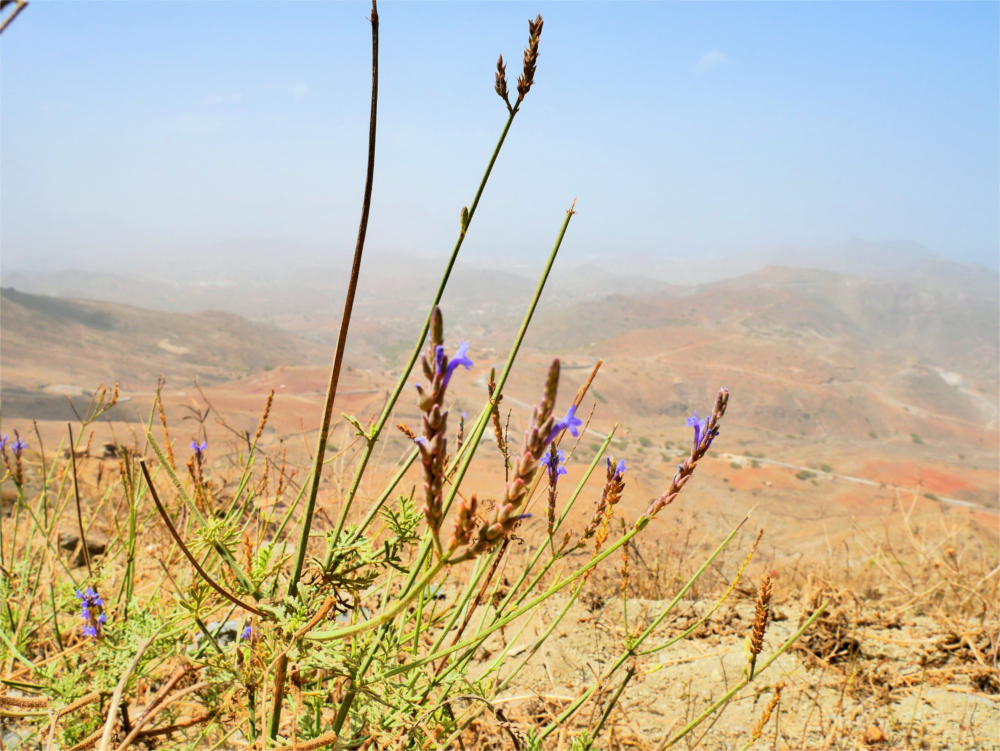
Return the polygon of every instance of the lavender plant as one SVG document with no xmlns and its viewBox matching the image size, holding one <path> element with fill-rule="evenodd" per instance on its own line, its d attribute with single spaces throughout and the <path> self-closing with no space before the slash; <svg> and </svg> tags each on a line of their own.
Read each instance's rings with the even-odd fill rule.
<svg viewBox="0 0 1000 751">
<path fill-rule="evenodd" d="M 0 660 L 4 718 L 30 727 L 39 746 L 107 751 L 168 738 L 172 748 L 219 748 L 227 744 L 260 749 L 368 748 L 377 749 L 452 748 L 485 711 L 518 748 L 541 749 L 601 691 L 601 720 L 578 736 L 574 748 L 589 748 L 646 659 L 674 642 L 656 644 L 658 630 L 683 597 L 734 538 L 742 522 L 725 538 L 675 597 L 625 640 L 619 656 L 548 725 L 520 729 L 507 721 L 495 701 L 517 678 L 576 602 L 590 573 L 646 531 L 681 492 L 716 438 L 730 395 L 721 388 L 709 418 L 688 420 L 694 431 L 692 448 L 660 497 L 613 540 L 611 521 L 625 492 L 626 464 L 606 455 L 613 429 L 579 477 L 572 477 L 559 441 L 582 434 L 577 410 L 586 394 L 586 385 L 559 417 L 560 361 L 552 361 L 516 454 L 500 429 L 498 404 L 574 213 L 570 206 L 500 374 L 491 373 L 489 395 L 478 413 L 449 429 L 450 383 L 473 364 L 465 341 L 449 356 L 440 299 L 508 132 L 536 80 L 543 20 L 529 21 L 529 39 L 512 103 L 502 56 L 495 71 L 495 89 L 507 108 L 506 122 L 471 205 L 461 211 L 459 235 L 415 347 L 379 417 L 368 426 L 349 416 L 361 447 L 336 523 L 321 529 L 316 509 L 366 231 L 373 176 L 378 80 L 378 12 L 372 3 L 373 79 L 368 176 L 353 270 L 311 470 L 285 511 L 267 503 L 268 464 L 257 453 L 272 402 L 269 397 L 259 428 L 239 456 L 239 477 L 229 497 L 213 493 L 207 479 L 208 439 L 192 440 L 188 478 L 178 475 L 169 437 L 163 447 L 151 431 L 157 414 L 167 437 L 167 418 L 158 394 L 144 437 L 151 453 L 119 446 L 119 484 L 109 487 L 89 518 L 75 497 L 82 545 L 97 513 L 116 499 L 115 534 L 105 554 L 83 575 L 67 566 L 52 542 L 56 520 L 70 508 L 79 440 L 70 439 L 71 466 L 41 465 L 41 492 L 31 503 L 25 493 L 25 441 L 2 439 L 3 467 L 18 489 L 17 509 L 29 515 L 30 531 L 0 537 Z M 415 389 L 422 425 L 397 470 L 361 515 L 354 510 L 375 449 L 419 358 L 423 381 Z M 547 545 L 539 545 L 513 584 L 501 590 L 498 569 L 543 482 Z M 512 640 L 484 662 L 476 658 L 491 635 L 509 628 L 523 634 L 531 615 L 547 602 L 559 602 L 559 612 L 520 661 L 511 657 Z M 492 424 L 506 478 L 496 502 L 486 503 L 495 488 L 463 489 L 466 475 Z M 169 532 L 171 546 L 160 576 L 138 582 L 137 540 L 155 528 Z M 592 474 L 603 462 L 607 478 L 588 525 L 576 531 L 567 520 Z M 753 661 L 736 692 L 764 671 L 795 637 L 759 665 L 764 623 L 753 636 Z M 397 490 L 418 459 L 423 482 L 419 496 Z M 81 421 L 84 429 L 114 400 L 102 397 Z M 671 743 L 689 733 L 707 714 L 678 733 Z M 443 601 L 438 597 L 449 578 L 453 586 Z"/>
</svg>

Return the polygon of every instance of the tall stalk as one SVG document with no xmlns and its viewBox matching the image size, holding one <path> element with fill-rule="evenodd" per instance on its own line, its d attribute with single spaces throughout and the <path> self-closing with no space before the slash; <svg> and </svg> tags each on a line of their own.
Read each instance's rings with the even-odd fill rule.
<svg viewBox="0 0 1000 751">
<path fill-rule="evenodd" d="M 371 22 L 372 30 L 372 85 L 367 170 L 361 218 L 352 268 L 338 340 L 326 395 L 323 417 L 317 441 L 312 477 L 312 483 L 303 519 L 294 566 L 289 583 L 289 596 L 295 596 L 305 560 L 312 520 L 322 476 L 322 469 L 336 394 L 357 287 L 370 210 L 374 171 L 378 86 L 378 35 L 379 27 L 376 0 L 372 0 Z"/>
<path fill-rule="evenodd" d="M 367 168 L 362 211 L 352 268 L 338 340 L 325 400 L 323 417 L 317 441 L 312 474 L 312 482 L 304 514 L 296 552 L 294 566 L 289 579 L 288 594 L 292 597 L 296 596 L 306 556 L 315 507 L 322 476 L 322 470 L 329 433 L 333 407 L 336 395 L 359 276 L 369 217 L 373 182 L 376 139 L 378 89 L 378 57 L 379 23 L 376 0 L 372 0 L 372 7 L 370 19 L 372 30 L 372 83 Z M 274 700 L 268 730 L 268 737 L 272 740 L 276 739 L 280 724 L 287 658 L 282 655 L 276 667 Z"/>
<path fill-rule="evenodd" d="M 472 203 L 467 211 L 463 211 L 460 232 L 430 307 L 429 311 L 410 357 L 381 414 L 366 436 L 367 443 L 357 467 L 339 516 L 336 531 L 336 538 L 342 532 L 348 513 L 353 502 L 376 442 L 386 423 L 390 418 L 396 403 L 418 359 L 427 337 L 430 328 L 432 311 L 439 305 L 473 217 L 497 159 L 519 108 L 519 102 L 510 112 L 500 136 L 491 156 Z"/>
</svg>

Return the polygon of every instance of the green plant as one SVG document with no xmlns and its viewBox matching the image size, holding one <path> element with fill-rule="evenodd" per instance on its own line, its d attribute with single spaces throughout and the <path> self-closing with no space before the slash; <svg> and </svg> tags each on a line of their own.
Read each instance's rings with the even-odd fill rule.
<svg viewBox="0 0 1000 751">
<path fill-rule="evenodd" d="M 677 498 L 716 439 L 730 393 L 720 388 L 708 417 L 689 419 L 695 440 L 663 491 L 639 517 L 626 520 L 619 506 L 628 468 L 605 454 L 616 430 L 591 447 L 588 465 L 567 489 L 557 486 L 566 469 L 558 446 L 567 434 L 579 439 L 582 422 L 575 414 L 588 389 L 580 389 L 562 418 L 555 411 L 560 385 L 560 360 L 552 362 L 519 450 L 500 437 L 497 412 L 502 393 L 572 219 L 575 201 L 563 217 L 550 255 L 500 373 L 491 375 L 488 399 L 462 429 L 462 443 L 451 452 L 447 389 L 458 367 L 471 367 L 467 342 L 450 356 L 445 350 L 445 324 L 439 303 L 504 141 L 535 79 L 542 17 L 529 22 L 529 40 L 513 103 L 502 58 L 498 61 L 494 87 L 508 111 L 506 122 L 471 205 L 461 211 L 458 239 L 407 364 L 381 412 L 370 424 L 344 413 L 344 424 L 353 426 L 354 466 L 335 522 L 324 526 L 317 508 L 334 426 L 333 412 L 363 254 L 373 183 L 378 83 L 378 12 L 372 3 L 373 76 L 367 177 L 354 263 L 311 466 L 286 508 L 268 501 L 268 459 L 258 451 L 272 405 L 269 398 L 255 435 L 239 445 L 232 482 L 222 482 L 210 472 L 207 410 L 192 409 L 199 428 L 185 474 L 178 470 L 159 389 L 140 447 L 119 446 L 120 476 L 85 515 L 75 461 L 81 440 L 70 433 L 68 462 L 47 464 L 43 450 L 38 495 L 28 495 L 24 440 L 3 446 L 5 472 L 18 489 L 10 537 L 0 534 L 0 657 L 6 685 L 35 696 L 3 704 L 23 708 L 11 716 L 70 745 L 97 744 L 102 751 L 188 732 L 189 747 L 217 747 L 238 732 L 257 748 L 450 748 L 485 711 L 513 738 L 520 737 L 495 703 L 558 627 L 591 575 L 610 558 L 616 562 Z M 627 586 L 622 587 L 625 635 L 618 654 L 592 683 L 550 722 L 531 729 L 530 748 L 544 748 L 555 731 L 593 701 L 602 704 L 597 722 L 575 735 L 572 748 L 591 749 L 644 659 L 679 641 L 661 638 L 661 628 L 744 526 L 741 520 L 667 602 L 629 631 Z M 389 479 L 361 511 L 362 486 L 374 475 L 373 453 L 418 360 L 423 378 L 417 398 L 422 423 Z M 498 573 L 533 493 L 547 489 L 547 537 L 509 586 Z M 489 425 L 496 429 L 506 481 L 492 508 L 462 487 Z M 511 654 L 512 639 L 473 673 L 471 665 L 493 633 L 523 633 L 543 604 L 554 602 L 561 607 L 523 657 Z M 677 742 L 754 680 L 819 616 L 820 608 L 771 656 L 757 665 L 764 625 L 760 626 L 750 671 L 712 709 L 691 721 L 669 742 Z M 56 522 L 74 510 L 88 572 L 73 571 L 53 545 Z M 599 465 L 607 476 L 586 527 L 574 530 L 567 520 Z M 95 518 L 113 507 L 114 537 L 98 561 L 91 562 L 87 538 Z M 153 529 L 169 533 L 160 569 L 143 567 L 139 546 Z M 84 429 L 114 405 L 117 397 L 105 388 L 80 420 Z M 398 490 L 414 464 L 422 472 L 422 492 Z M 176 707 L 182 700 L 200 710 L 182 723 Z M 145 691 L 144 713 L 126 713 Z M 157 413 L 163 428 L 162 440 L 152 430 Z M 722 601 L 736 588 L 742 566 Z M 278 488 L 289 479 L 282 464 Z"/>
</svg>

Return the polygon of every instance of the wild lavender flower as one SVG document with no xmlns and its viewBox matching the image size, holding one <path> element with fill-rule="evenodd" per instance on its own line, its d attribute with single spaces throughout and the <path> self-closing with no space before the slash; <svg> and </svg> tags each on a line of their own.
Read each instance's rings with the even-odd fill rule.
<svg viewBox="0 0 1000 751">
<path fill-rule="evenodd" d="M 565 456 L 562 450 L 555 449 L 555 446 L 550 446 L 550 452 L 546 454 L 541 458 L 540 463 L 547 468 L 550 476 L 550 482 L 554 487 L 558 476 L 567 475 L 567 470 L 563 465 L 565 461 Z"/>
<path fill-rule="evenodd" d="M 240 636 L 240 640 L 247 640 L 251 639 L 253 633 L 252 624 L 247 624 L 242 631 Z"/>
<path fill-rule="evenodd" d="M 527 516 L 518 513 L 537 472 L 540 461 L 549 445 L 560 431 L 555 428 L 556 423 L 552 413 L 557 393 L 560 368 L 560 362 L 557 358 L 551 365 L 541 403 L 533 408 L 528 428 L 525 433 L 520 455 L 514 460 L 511 479 L 506 484 L 504 496 L 494 509 L 487 523 L 480 527 L 477 539 L 467 552 L 466 557 L 472 557 L 492 547 L 502 537 L 513 531 L 515 524 Z M 576 409 L 572 408 L 563 422 L 565 427 L 574 430 L 573 415 Z"/>
<path fill-rule="evenodd" d="M 194 452 L 196 458 L 200 463 L 204 458 L 204 454 L 207 449 L 207 442 L 198 443 L 196 439 L 191 442 L 190 447 Z"/>
<path fill-rule="evenodd" d="M 99 594 L 92 588 L 87 588 L 84 592 L 76 591 L 76 596 L 81 602 L 81 617 L 87 624 L 83 630 L 84 635 L 94 638 L 98 636 L 107 620 L 103 601 Z"/>
<path fill-rule="evenodd" d="M 555 439 L 557 435 L 565 430 L 569 430 L 574 437 L 579 437 L 579 432 L 577 428 L 582 425 L 582 421 L 574 415 L 577 409 L 576 405 L 571 405 L 568 410 L 566 416 L 554 424 L 547 439 L 548 443 Z"/>
<path fill-rule="evenodd" d="M 5 451 L 7 447 L 8 441 L 8 435 L 4 434 L 0 440 L 0 452 Z"/>
<path fill-rule="evenodd" d="M 23 486 L 24 474 L 22 459 L 23 452 L 27 447 L 25 442 L 19 437 L 18 431 L 14 431 L 15 440 L 10 445 L 14 455 L 13 470 L 13 480 L 18 487 Z M 2 445 L 0 445 L 5 461 L 10 468 L 10 460 L 6 453 L 8 436 L 4 435 Z"/>
<path fill-rule="evenodd" d="M 465 341 L 461 343 L 456 352 L 451 358 L 444 358 L 444 347 L 439 345 L 437 355 L 438 363 L 440 368 L 443 362 L 447 363 L 444 369 L 445 373 L 442 383 L 442 388 L 446 389 L 449 383 L 455 369 L 461 365 L 468 371 L 475 364 L 467 355 L 469 348 L 469 342 Z"/>
<path fill-rule="evenodd" d="M 680 464 L 667 489 L 647 510 L 636 522 L 636 527 L 644 526 L 650 520 L 665 506 L 673 502 L 683 487 L 691 477 L 698 461 L 706 454 L 712 442 L 719 434 L 718 425 L 725 413 L 728 403 L 729 393 L 726 388 L 721 388 L 717 395 L 712 414 L 704 420 L 698 420 L 696 411 L 686 422 L 695 430 L 694 442 L 689 456 Z"/>
<path fill-rule="evenodd" d="M 565 461 L 565 457 L 562 451 L 557 449 L 553 442 L 549 447 L 549 451 L 542 457 L 541 462 L 548 470 L 549 479 L 547 513 L 547 525 L 548 537 L 552 537 L 554 530 L 557 493 L 557 483 L 559 475 L 566 475 L 568 470 L 562 465 Z"/>
<path fill-rule="evenodd" d="M 424 469 L 425 489 L 424 515 L 436 539 L 442 522 L 442 501 L 448 412 L 442 408 L 447 387 L 454 372 L 461 365 L 468 370 L 474 364 L 468 356 L 469 342 L 462 342 L 452 359 L 445 354 L 443 343 L 443 321 L 440 309 L 436 307 L 432 312 L 428 350 L 422 358 L 423 372 L 429 382 L 427 387 L 416 384 L 419 408 L 424 412 L 422 436 L 416 439 Z"/>
<path fill-rule="evenodd" d="M 703 440 L 706 441 L 705 449 L 706 451 L 714 439 L 719 433 L 718 427 L 711 430 L 708 429 L 709 417 L 699 421 L 697 413 L 697 409 L 693 411 L 693 417 L 687 419 L 687 425 L 694 428 L 694 446 L 696 450 L 700 447 Z"/>
</svg>

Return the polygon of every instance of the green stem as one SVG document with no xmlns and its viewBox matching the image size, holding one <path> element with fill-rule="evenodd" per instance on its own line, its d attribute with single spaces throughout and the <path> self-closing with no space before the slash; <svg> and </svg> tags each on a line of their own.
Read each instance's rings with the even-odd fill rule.
<svg viewBox="0 0 1000 751">
<path fill-rule="evenodd" d="M 714 560 L 728 545 L 749 518 L 749 513 L 729 534 L 695 573 L 654 621 L 632 644 L 606 672 L 603 680 L 609 680 L 621 666 L 638 654 L 638 649 L 660 624 L 704 573 Z M 557 717 L 556 721 L 548 726 L 541 737 L 546 737 L 550 734 L 578 710 L 590 697 L 603 681 L 594 682 L 590 689 L 577 699 Z M 620 539 L 610 550 L 613 550 L 628 542 L 637 530 L 635 529 Z"/>
<path fill-rule="evenodd" d="M 518 353 L 529 325 L 536 309 L 553 264 L 560 248 L 570 221 L 574 213 L 572 206 L 567 212 L 555 242 L 515 340 L 493 393 L 500 394 Z M 442 506 L 442 516 L 448 513 L 489 422 L 491 413 L 495 406 L 494 397 L 489 397 L 478 417 L 470 437 L 464 444 L 460 462 L 454 473 L 449 473 L 451 479 L 451 489 Z M 417 566 L 422 565 L 432 546 L 433 535 L 428 535 L 418 555 Z M 406 585 L 412 586 L 412 578 Z M 467 445 L 470 450 L 464 451 Z"/>
<path fill-rule="evenodd" d="M 417 341 L 416 345 L 405 367 L 379 418 L 369 432 L 369 440 L 357 467 L 339 517 L 336 529 L 336 538 L 342 531 L 350 508 L 356 495 L 375 444 L 385 425 L 388 421 L 418 359 L 429 331 L 433 309 L 438 306 L 443 295 L 472 219 L 517 111 L 511 111 L 489 161 L 468 213 L 468 219 L 461 229 Z"/>
<path fill-rule="evenodd" d="M 595 741 L 598 737 L 606 722 L 621 696 L 627 685 L 635 673 L 635 668 L 631 667 L 626 671 L 626 675 L 608 704 L 597 725 L 592 732 L 591 740 L 585 747 L 585 751 L 589 751 Z"/>
<path fill-rule="evenodd" d="M 361 537 L 374 520 L 392 492 L 412 465 L 419 454 L 419 450 L 413 450 L 393 477 L 388 485 L 377 500 L 372 506 L 363 520 L 359 525 L 351 540 L 352 543 L 360 539 Z"/>
<path fill-rule="evenodd" d="M 356 635 L 373 629 L 392 620 L 401 612 L 406 609 L 413 600 L 434 578 L 445 566 L 445 562 L 439 561 L 420 579 L 416 586 L 404 597 L 399 598 L 393 606 L 374 619 L 357 623 L 331 632 L 317 632 L 311 635 L 306 634 L 305 638 L 315 641 L 328 641 Z"/>
<path fill-rule="evenodd" d="M 455 651 L 477 645 L 488 636 L 534 608 L 555 594 L 576 581 L 599 564 L 640 531 L 633 529 L 603 553 L 592 559 L 570 577 L 554 584 L 546 591 L 511 613 L 505 618 L 474 637 L 431 654 L 421 659 L 386 671 L 384 677 L 390 677 L 443 657 Z M 354 627 L 325 632 L 315 632 L 304 637 L 310 640 L 322 642 L 335 640 L 356 633 L 360 630 Z M 418 584 L 417 589 L 427 583 L 427 577 Z M 404 602 L 409 602 L 413 597 L 412 592 Z M 444 565 L 439 563 L 432 572 Z"/>
<path fill-rule="evenodd" d="M 709 716 L 721 707 L 728 703 L 737 693 L 750 683 L 751 679 L 745 677 L 724 695 L 719 700 L 686 726 L 662 748 L 666 749 L 671 747 L 688 734 Z M 807 621 L 764 663 L 760 667 L 756 675 L 761 674 L 801 636 L 825 610 L 829 603 L 828 600 L 811 615 Z"/>
</svg>

